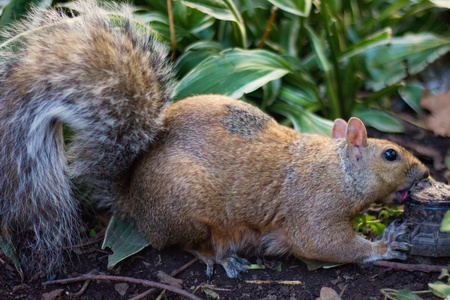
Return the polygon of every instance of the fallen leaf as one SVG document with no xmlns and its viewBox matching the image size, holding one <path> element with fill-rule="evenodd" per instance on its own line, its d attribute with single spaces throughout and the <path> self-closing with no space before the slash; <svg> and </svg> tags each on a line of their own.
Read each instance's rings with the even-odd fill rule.
<svg viewBox="0 0 450 300">
<path fill-rule="evenodd" d="M 53 300 L 57 298 L 59 296 L 64 292 L 64 289 L 56 289 L 58 290 L 54 290 L 48 293 L 44 293 L 41 297 L 41 300 Z"/>
<path fill-rule="evenodd" d="M 157 277 L 161 283 L 165 284 L 182 289 L 183 280 L 175 278 L 169 275 L 162 271 L 158 271 L 157 273 Z"/>
<path fill-rule="evenodd" d="M 320 293 L 320 297 L 315 300 L 341 300 L 341 298 L 333 289 L 326 287 L 322 287 Z"/>
<path fill-rule="evenodd" d="M 126 293 L 129 287 L 130 286 L 126 283 L 119 283 L 114 285 L 114 289 L 122 296 L 124 296 Z"/>
<path fill-rule="evenodd" d="M 436 135 L 445 136 L 450 136 L 450 91 L 445 93 L 433 96 L 429 96 L 422 99 L 420 103 L 422 107 L 430 111 L 431 115 L 426 118 L 426 122 L 428 127 L 433 130 Z"/>
</svg>

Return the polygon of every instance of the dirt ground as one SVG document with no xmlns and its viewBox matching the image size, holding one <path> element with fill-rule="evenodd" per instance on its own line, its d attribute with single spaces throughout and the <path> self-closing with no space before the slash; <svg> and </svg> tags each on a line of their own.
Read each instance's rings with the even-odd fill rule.
<svg viewBox="0 0 450 300">
<path fill-rule="evenodd" d="M 436 281 L 439 273 L 416 271 L 401 271 L 390 268 L 378 267 L 371 264 L 361 265 L 349 264 L 329 269 L 320 269 L 313 271 L 308 271 L 305 264 L 292 257 L 269 257 L 262 260 L 266 269 L 250 270 L 238 279 L 229 279 L 220 265 L 216 266 L 214 274 L 209 280 L 205 273 L 205 265 L 197 261 L 175 276 L 179 281 L 174 282 L 183 289 L 196 295 L 202 299 L 213 298 L 215 293 L 222 299 L 317 299 L 323 287 L 331 288 L 344 299 L 386 299 L 380 290 L 386 289 L 422 291 L 429 289 L 427 284 Z M 44 279 L 37 276 L 27 276 L 23 283 L 11 263 L 0 250 L 0 299 L 71 299 L 76 297 L 80 299 L 129 299 L 150 289 L 140 284 L 118 281 L 93 280 L 84 288 L 86 281 L 64 284 L 43 285 Z M 59 274 L 51 279 L 60 279 L 76 277 L 88 273 L 93 274 L 123 276 L 159 282 L 158 270 L 169 274 L 191 261 L 194 257 L 190 254 L 178 249 L 169 249 L 159 252 L 149 248 L 119 264 L 111 271 L 106 270 L 107 260 L 107 253 L 99 248 L 102 241 L 76 250 L 78 254 L 71 253 L 71 263 Z M 404 145 L 429 166 L 432 175 L 436 180 L 447 183 L 450 177 L 449 171 L 443 166 L 443 160 L 449 150 L 450 138 L 435 137 L 433 133 L 408 125 L 408 135 L 386 135 L 370 130 L 369 135 L 373 137 L 383 137 Z M 414 263 L 448 265 L 449 258 L 436 259 L 422 258 L 412 258 L 407 263 Z M 179 295 L 166 291 L 161 299 L 181 299 Z M 160 288 L 147 295 L 144 299 L 156 299 L 161 293 Z M 419 295 L 426 299 L 437 299 L 431 293 Z M 250 258 L 250 263 L 256 263 L 257 258 Z M 98 232 L 105 225 L 97 225 Z"/>
</svg>

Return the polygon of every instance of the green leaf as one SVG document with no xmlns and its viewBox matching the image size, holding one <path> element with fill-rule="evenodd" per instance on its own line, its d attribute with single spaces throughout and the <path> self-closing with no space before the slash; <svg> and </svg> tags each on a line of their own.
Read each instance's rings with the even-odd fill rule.
<svg viewBox="0 0 450 300">
<path fill-rule="evenodd" d="M 399 90 L 399 93 L 401 97 L 415 112 L 420 113 L 424 110 L 422 108 L 420 105 L 420 101 L 422 98 L 423 93 L 424 89 L 423 85 L 419 83 L 412 83 L 414 84 L 409 84 Z"/>
<path fill-rule="evenodd" d="M 447 269 L 441 269 L 441 273 L 438 278 L 439 279 L 441 280 L 442 279 L 448 278 L 446 279 L 450 280 L 450 275 Z"/>
<path fill-rule="evenodd" d="M 366 83 L 370 89 L 377 90 L 397 83 L 403 79 L 408 75 L 414 75 L 421 71 L 427 66 L 441 56 L 450 51 L 450 38 L 445 38 L 428 33 L 421 33 L 417 34 L 408 34 L 403 37 L 392 38 L 391 43 L 387 46 L 379 46 L 367 51 L 367 57 L 366 61 L 369 74 L 371 78 Z"/>
<path fill-rule="evenodd" d="M 108 270 L 112 269 L 117 263 L 130 256 L 138 252 L 150 244 L 143 235 L 138 230 L 134 225 L 129 222 L 123 220 L 117 216 L 113 216 L 111 219 L 107 228 L 103 244 L 102 249 L 109 247 L 114 253 L 108 257 Z"/>
<path fill-rule="evenodd" d="M 374 233 L 381 237 L 382 236 L 384 231 L 386 227 L 385 225 L 380 222 L 378 222 L 370 224 L 370 228 L 374 231 Z"/>
<path fill-rule="evenodd" d="M 354 56 L 367 52 L 370 49 L 383 45 L 387 45 L 390 41 L 392 30 L 391 28 L 386 28 L 368 37 L 349 47 L 339 55 L 339 62 L 343 62 Z"/>
<path fill-rule="evenodd" d="M 406 289 L 401 290 L 387 289 L 383 289 L 382 288 L 381 293 L 385 295 L 385 299 L 407 300 L 422 300 L 422 298 L 420 297 L 414 292 L 410 290 Z"/>
<path fill-rule="evenodd" d="M 43 7 L 50 7 L 52 0 L 12 0 L 7 6 L 3 7 L 3 9 L 0 21 L 0 27 L 3 27 L 7 25 L 11 25 L 14 22 L 20 20 L 28 14 L 32 6 Z"/>
<path fill-rule="evenodd" d="M 441 228 L 441 232 L 450 232 L 450 211 L 448 211 L 445 215 L 442 222 Z"/>
<path fill-rule="evenodd" d="M 184 76 L 201 62 L 205 59 L 216 54 L 217 54 L 223 50 L 223 47 L 218 43 L 210 41 L 201 41 L 190 45 L 185 51 L 178 59 L 175 65 L 175 69 L 179 78 Z"/>
<path fill-rule="evenodd" d="M 261 87 L 271 81 L 282 77 L 290 72 L 289 65 L 279 56 L 264 50 L 250 50 L 228 49 L 217 55 L 212 56 L 203 61 L 183 78 L 181 80 L 175 88 L 174 94 L 176 99 L 182 99 L 192 95 L 216 93 L 236 98 L 241 97 L 244 93 L 249 93 Z"/>
<path fill-rule="evenodd" d="M 404 132 L 405 129 L 402 123 L 399 122 L 396 118 L 384 111 L 377 109 L 371 108 L 366 109 L 360 109 L 353 112 L 354 116 L 360 118 L 365 124 L 365 125 L 373 127 L 380 131 L 386 132 L 390 132 L 395 133 Z"/>
<path fill-rule="evenodd" d="M 288 84 L 284 84 L 280 89 L 279 95 L 279 99 L 281 99 L 286 102 L 306 108 L 314 108 L 318 107 L 318 101 L 309 93 L 303 89 L 292 86 Z"/>
<path fill-rule="evenodd" d="M 298 46 L 298 42 L 301 37 L 299 33 L 301 27 L 299 18 L 286 18 L 281 20 L 280 29 L 280 45 L 288 55 L 295 57 L 299 54 Z"/>
<path fill-rule="evenodd" d="M 225 1 L 219 0 L 181 0 L 181 3 L 189 7 L 196 9 L 205 13 L 212 16 L 217 19 L 230 21 L 237 22 L 235 15 L 230 9 Z"/>
<path fill-rule="evenodd" d="M 325 83 L 327 95 L 329 99 L 330 115 L 333 119 L 341 116 L 342 113 L 340 108 L 337 85 L 337 78 L 335 73 L 325 53 L 323 42 L 318 37 L 314 31 L 309 25 L 305 25 L 305 29 L 309 36 L 313 45 L 314 52 L 315 52 L 319 63 L 319 67 L 324 71 L 325 75 Z"/>
<path fill-rule="evenodd" d="M 262 108 L 264 109 L 268 106 L 272 105 L 272 104 L 278 96 L 280 91 L 281 83 L 281 79 L 277 79 L 267 83 L 267 84 L 263 86 L 263 94 L 264 92 Z"/>
<path fill-rule="evenodd" d="M 446 0 L 429 0 L 437 6 L 445 8 L 449 8 L 450 10 L 450 1 Z"/>
<path fill-rule="evenodd" d="M 291 120 L 293 124 L 295 129 L 300 132 L 309 133 L 317 133 L 328 136 L 331 136 L 332 126 L 333 128 L 333 122 L 322 118 L 314 114 L 304 110 L 301 107 L 292 105 L 285 103 L 276 103 L 270 107 L 270 109 L 286 117 Z"/>
<path fill-rule="evenodd" d="M 312 2 L 311 0 L 269 0 L 272 4 L 283 10 L 293 14 L 296 15 L 303 17 L 308 17 L 310 13 Z"/>
<path fill-rule="evenodd" d="M 246 33 L 245 25 L 242 17 L 240 13 L 234 4 L 232 0 L 181 0 L 181 3 L 185 5 L 203 12 L 217 19 L 235 22 L 238 26 L 241 38 L 242 47 L 246 47 L 247 40 Z"/>
<path fill-rule="evenodd" d="M 407 289 L 403 289 L 398 291 L 395 294 L 396 298 L 394 299 L 403 300 L 421 300 L 422 298 L 420 297 L 412 291 Z"/>
<path fill-rule="evenodd" d="M 7 255 L 5 256 L 11 259 L 11 260 L 14 264 L 16 269 L 20 276 L 22 281 L 24 280 L 24 274 L 20 264 L 14 247 L 7 238 L 3 236 L 1 232 L 0 233 L 0 247 L 5 255 Z"/>
<path fill-rule="evenodd" d="M 175 18 L 175 30 L 177 41 L 178 43 L 184 38 L 194 38 L 198 39 L 197 34 L 201 31 L 213 25 L 214 21 L 213 18 L 198 11 L 178 4 L 186 9 L 188 11 L 184 14 L 189 17 L 189 22 L 180 18 Z M 149 31 L 153 31 L 152 34 L 158 36 L 162 36 L 166 41 L 170 42 L 171 38 L 169 24 L 169 19 L 166 13 L 155 11 L 139 14 L 137 19 L 141 24 L 145 24 L 150 28 Z"/>
<path fill-rule="evenodd" d="M 447 284 L 440 281 L 436 281 L 435 283 L 429 283 L 428 285 L 431 291 L 437 296 L 443 298 L 450 296 L 450 285 Z"/>
<path fill-rule="evenodd" d="M 252 264 L 250 265 L 245 265 L 245 268 L 248 270 L 259 270 L 267 268 L 264 266 L 266 265 Z"/>
<path fill-rule="evenodd" d="M 308 271 L 313 271 L 321 268 L 328 269 L 343 265 L 342 263 L 338 264 L 339 263 L 325 262 L 321 261 L 309 260 L 301 258 L 297 258 L 306 264 Z"/>
</svg>

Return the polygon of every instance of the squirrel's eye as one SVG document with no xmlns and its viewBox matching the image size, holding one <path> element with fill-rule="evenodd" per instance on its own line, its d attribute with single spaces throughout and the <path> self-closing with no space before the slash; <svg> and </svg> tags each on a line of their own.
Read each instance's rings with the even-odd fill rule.
<svg viewBox="0 0 450 300">
<path fill-rule="evenodd" d="M 395 161 L 397 159 L 397 155 L 396 151 L 392 149 L 389 149 L 384 152 L 384 158 L 389 161 Z"/>
</svg>

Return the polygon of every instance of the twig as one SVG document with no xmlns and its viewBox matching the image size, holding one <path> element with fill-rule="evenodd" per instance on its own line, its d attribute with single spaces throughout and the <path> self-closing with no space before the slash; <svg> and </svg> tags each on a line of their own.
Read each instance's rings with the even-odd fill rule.
<svg viewBox="0 0 450 300">
<path fill-rule="evenodd" d="M 419 264 L 408 264 L 395 262 L 387 261 L 376 261 L 372 263 L 376 266 L 390 268 L 398 270 L 413 271 L 434 272 L 441 272 L 442 268 L 450 271 L 450 266 L 435 265 Z"/>
<path fill-rule="evenodd" d="M 197 257 L 193 259 L 178 269 L 173 271 L 174 272 L 171 272 L 170 276 L 174 277 L 176 276 L 183 271 L 199 260 Z"/>
<path fill-rule="evenodd" d="M 258 48 L 263 48 L 266 41 L 270 32 L 274 21 L 277 13 L 278 7 L 274 6 L 273 5 L 271 12 L 271 14 L 265 28 L 265 30 L 262 37 L 260 42 L 258 46 Z"/>
<path fill-rule="evenodd" d="M 78 297 L 82 295 L 85 291 L 89 285 L 91 281 L 92 280 L 86 280 L 82 287 L 78 292 L 74 293 L 68 293 L 68 296 L 71 297 Z"/>
<path fill-rule="evenodd" d="M 99 275 L 83 275 L 83 276 L 65 279 L 59 280 L 49 281 L 42 283 L 45 286 L 51 284 L 67 284 L 87 280 L 101 280 L 122 281 L 132 283 L 140 284 L 153 287 L 160 289 L 165 289 L 172 292 L 179 294 L 190 299 L 199 300 L 202 299 L 189 293 L 181 289 L 177 288 L 167 285 L 147 280 L 121 276 Z"/>
<path fill-rule="evenodd" d="M 169 25 L 171 37 L 172 49 L 172 61 L 173 61 L 175 56 L 176 50 L 176 40 L 175 29 L 173 13 L 172 4 L 172 0 L 167 0 L 168 13 L 169 19 Z"/>
<path fill-rule="evenodd" d="M 178 269 L 171 272 L 170 276 L 174 277 L 186 269 L 193 264 L 198 261 L 198 258 L 196 257 Z M 130 300 L 138 300 L 142 299 L 148 295 L 152 293 L 157 290 L 154 288 L 152 288 L 134 297 L 129 299 Z"/>
</svg>

